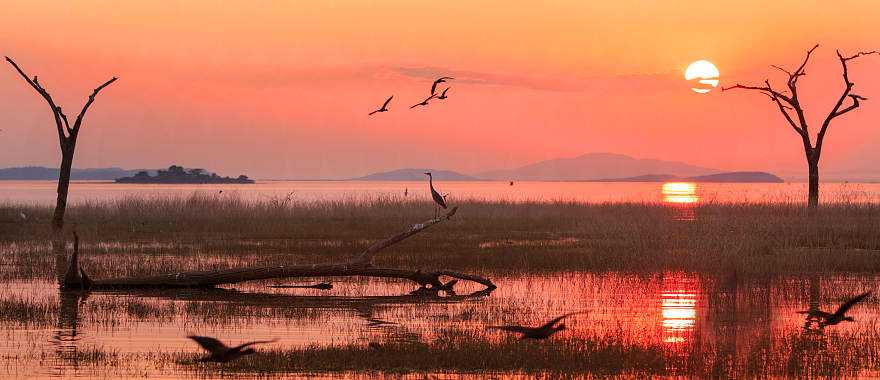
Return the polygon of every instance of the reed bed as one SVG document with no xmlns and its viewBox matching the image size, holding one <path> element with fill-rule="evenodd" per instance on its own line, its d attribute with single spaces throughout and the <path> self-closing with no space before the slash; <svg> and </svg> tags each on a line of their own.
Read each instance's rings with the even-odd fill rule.
<svg viewBox="0 0 880 380">
<path fill-rule="evenodd" d="M 732 203 L 705 203 L 693 206 L 673 206 L 651 203 L 586 204 L 574 203 L 462 201 L 454 219 L 390 249 L 376 257 L 379 265 L 503 272 L 530 272 L 576 270 L 684 270 L 765 275 L 813 272 L 880 272 L 880 204 L 838 203 L 823 206 L 812 216 L 802 205 L 787 203 L 736 204 Z M 127 268 L 140 274 L 186 269 L 207 269 L 259 262 L 264 264 L 327 262 L 342 260 L 384 237 L 434 215 L 432 203 L 388 197 L 334 201 L 280 202 L 196 193 L 188 196 L 134 197 L 75 205 L 68 210 L 68 229 L 76 229 L 81 237 L 90 272 L 100 277 Z M 0 270 L 15 278 L 51 277 L 51 235 L 48 225 L 51 209 L 44 207 L 0 203 Z M 18 216 L 21 211 L 29 216 L 25 221 Z"/>
</svg>

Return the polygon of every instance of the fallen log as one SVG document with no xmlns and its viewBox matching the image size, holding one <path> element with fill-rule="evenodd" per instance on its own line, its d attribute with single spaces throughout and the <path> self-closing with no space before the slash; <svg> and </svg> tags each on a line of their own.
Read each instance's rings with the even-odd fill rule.
<svg viewBox="0 0 880 380">
<path fill-rule="evenodd" d="M 444 270 L 431 272 L 427 272 L 390 268 L 377 268 L 372 265 L 373 258 L 376 253 L 451 217 L 457 212 L 457 206 L 444 215 L 412 226 L 405 231 L 373 244 L 349 262 L 339 264 L 285 265 L 205 271 L 178 272 L 152 276 L 106 279 L 90 279 L 78 262 L 79 238 L 74 234 L 74 248 L 63 283 L 63 288 L 70 289 L 160 288 L 206 288 L 251 281 L 271 279 L 307 277 L 344 277 L 357 276 L 404 279 L 418 283 L 423 288 L 440 288 L 452 290 L 450 283 L 442 283 L 441 276 L 476 282 L 491 290 L 496 287 L 490 280 L 479 276 Z"/>
</svg>

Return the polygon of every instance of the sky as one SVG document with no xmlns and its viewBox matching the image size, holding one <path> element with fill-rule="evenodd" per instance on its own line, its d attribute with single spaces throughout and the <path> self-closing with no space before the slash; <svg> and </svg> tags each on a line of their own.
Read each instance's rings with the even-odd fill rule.
<svg viewBox="0 0 880 380">
<path fill-rule="evenodd" d="M 682 1 L 442 1 L 175 1 L 5 0 L 0 19 L 0 53 L 12 57 L 30 76 L 36 75 L 68 115 L 77 112 L 93 88 L 113 76 L 121 78 L 101 93 L 86 116 L 77 147 L 75 167 L 159 168 L 173 164 L 207 168 L 220 174 L 283 179 L 345 178 L 401 168 L 426 167 L 471 173 L 522 166 L 536 161 L 599 152 L 677 161 L 724 170 L 765 170 L 791 178 L 806 177 L 803 145 L 766 96 L 739 91 L 693 93 L 683 70 L 693 61 L 707 59 L 719 67 L 721 86 L 770 80 L 782 86 L 784 76 L 769 65 L 794 68 L 813 44 L 820 43 L 799 85 L 813 133 L 844 88 L 835 51 L 880 50 L 880 1 L 760 1 L 704 2 Z M 835 120 L 828 132 L 820 168 L 830 177 L 880 179 L 880 56 L 869 56 L 850 63 L 854 92 L 868 98 L 859 109 Z M 57 166 L 60 156 L 52 115 L 44 101 L 3 61 L 0 78 L 0 167 L 32 165 Z M 443 75 L 454 77 L 446 100 L 415 109 L 408 108 L 429 94 L 432 80 Z M 392 94 L 391 112 L 366 116 Z"/>
</svg>

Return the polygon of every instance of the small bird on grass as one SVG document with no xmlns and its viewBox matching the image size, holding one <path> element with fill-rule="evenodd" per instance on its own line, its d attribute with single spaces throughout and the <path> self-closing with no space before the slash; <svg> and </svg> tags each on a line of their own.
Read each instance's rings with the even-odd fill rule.
<svg viewBox="0 0 880 380">
<path fill-rule="evenodd" d="M 387 107 L 393 97 L 393 95 L 388 98 L 387 99 L 382 106 L 382 107 L 369 113 L 368 116 L 371 116 L 376 113 L 390 111 Z"/>
<path fill-rule="evenodd" d="M 487 329 L 491 329 L 500 330 L 513 333 L 520 334 L 522 339 L 528 339 L 541 340 L 546 339 L 558 332 L 566 329 L 565 323 L 556 324 L 564 319 L 573 315 L 587 313 L 585 312 L 575 312 L 562 315 L 551 320 L 542 326 L 534 327 L 528 327 L 515 325 L 493 326 L 488 326 Z"/>
<path fill-rule="evenodd" d="M 855 321 L 852 317 L 846 316 L 846 312 L 855 305 L 870 296 L 872 292 L 868 291 L 855 297 L 840 305 L 834 313 L 830 313 L 816 309 L 812 309 L 798 312 L 800 314 L 806 314 L 808 321 L 818 321 L 819 328 L 823 328 L 826 326 L 835 325 L 844 321 L 853 322 Z"/>
<path fill-rule="evenodd" d="M 210 354 L 198 360 L 198 362 L 218 362 L 223 363 L 256 353 L 254 349 L 249 347 L 257 344 L 274 343 L 277 339 L 262 341 L 254 341 L 246 343 L 233 347 L 228 347 L 217 339 L 210 337 L 192 335 L 187 337 L 193 340 Z"/>
</svg>

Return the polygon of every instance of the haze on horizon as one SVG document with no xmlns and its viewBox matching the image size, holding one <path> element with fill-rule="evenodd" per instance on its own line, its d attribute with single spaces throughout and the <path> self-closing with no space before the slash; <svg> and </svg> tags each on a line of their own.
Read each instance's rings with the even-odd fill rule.
<svg viewBox="0 0 880 380">
<path fill-rule="evenodd" d="M 65 110 L 79 110 L 93 86 L 115 75 L 121 79 L 101 95 L 89 113 L 77 147 L 75 167 L 158 168 L 175 163 L 230 174 L 244 173 L 257 178 L 346 178 L 405 167 L 429 167 L 471 173 L 522 166 L 537 161 L 600 151 L 675 161 L 724 170 L 763 170 L 801 178 L 807 173 L 799 140 L 767 99 L 756 94 L 711 92 L 697 95 L 681 76 L 686 65 L 703 58 L 719 66 L 722 84 L 783 79 L 770 65 L 795 66 L 814 43 L 821 44 L 800 84 L 813 125 L 831 108 L 843 85 L 834 51 L 880 50 L 880 4 L 874 1 L 812 2 L 775 2 L 743 1 L 720 4 L 561 1 L 540 6 L 489 0 L 477 8 L 464 1 L 430 4 L 407 2 L 248 1 L 212 2 L 197 0 L 164 3 L 81 0 L 62 2 L 14 0 L 5 4 L 0 19 L 0 50 L 40 80 Z M 829 130 L 822 166 L 827 179 L 844 175 L 880 177 L 875 163 L 880 159 L 880 61 L 875 55 L 851 64 L 850 75 L 859 94 L 869 98 L 858 111 L 837 119 Z M 4 63 L 0 75 L 0 167 L 31 165 L 56 166 L 59 159 L 56 133 L 46 103 Z M 426 96 L 432 79 L 441 75 L 455 76 L 447 101 L 411 111 L 408 107 Z M 393 93 L 392 112 L 365 116 Z"/>
</svg>

